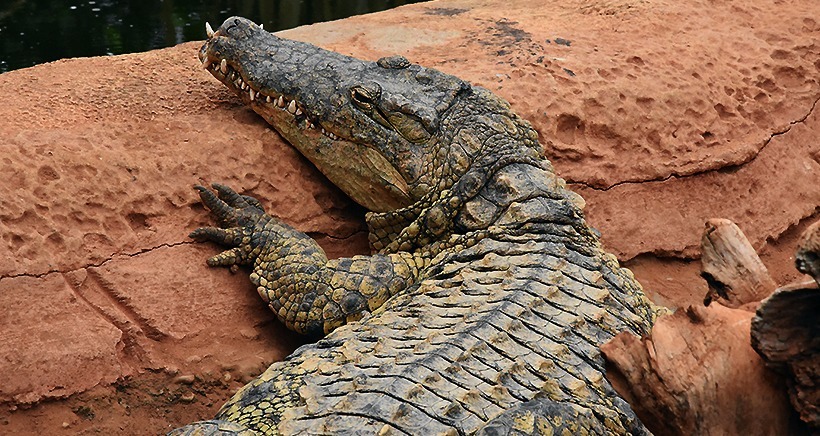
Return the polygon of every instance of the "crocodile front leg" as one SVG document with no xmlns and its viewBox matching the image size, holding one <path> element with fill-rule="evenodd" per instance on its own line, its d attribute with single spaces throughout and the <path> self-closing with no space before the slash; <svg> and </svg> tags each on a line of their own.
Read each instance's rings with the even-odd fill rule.
<svg viewBox="0 0 820 436">
<path fill-rule="evenodd" d="M 227 186 L 214 184 L 216 194 L 201 185 L 196 187 L 203 202 L 216 218 L 220 226 L 199 228 L 190 233 L 191 238 L 211 241 L 234 247 L 208 259 L 208 266 L 252 265 L 253 269 L 250 278 L 262 298 L 287 327 L 300 333 L 312 335 L 325 334 L 346 323 L 357 320 L 379 307 L 391 296 L 413 284 L 424 261 L 413 254 L 403 252 L 387 255 L 360 256 L 329 260 L 322 249 L 312 238 L 264 212 L 259 201 L 252 197 L 240 195 Z"/>
</svg>

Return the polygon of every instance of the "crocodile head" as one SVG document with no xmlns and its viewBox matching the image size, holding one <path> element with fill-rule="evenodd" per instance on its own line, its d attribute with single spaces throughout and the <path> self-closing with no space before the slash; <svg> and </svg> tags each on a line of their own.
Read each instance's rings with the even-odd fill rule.
<svg viewBox="0 0 820 436">
<path fill-rule="evenodd" d="M 455 77 L 416 65 L 399 56 L 383 58 L 376 62 L 367 62 L 316 47 L 310 44 L 278 38 L 247 19 L 232 16 L 214 32 L 208 25 L 209 38 L 198 53 L 204 67 L 261 115 L 288 141 L 310 160 L 334 183 L 356 201 L 372 211 L 386 212 L 405 207 L 419 200 L 439 184 L 432 157 L 440 138 L 439 132 L 442 119 L 461 94 L 470 92 L 471 86 Z"/>
</svg>

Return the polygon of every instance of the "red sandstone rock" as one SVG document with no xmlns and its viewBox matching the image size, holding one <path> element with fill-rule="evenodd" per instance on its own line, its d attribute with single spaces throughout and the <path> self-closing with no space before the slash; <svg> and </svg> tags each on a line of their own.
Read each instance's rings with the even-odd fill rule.
<svg viewBox="0 0 820 436">
<path fill-rule="evenodd" d="M 361 209 L 351 203 L 257 117 L 200 68 L 196 58 L 197 42 L 168 49 L 114 57 L 65 60 L 0 75 L 0 176 L 0 268 L 0 403 L 0 433 L 33 432 L 53 434 L 61 432 L 157 433 L 184 422 L 210 416 L 242 382 L 291 350 L 299 342 L 277 325 L 257 297 L 245 274 L 207 268 L 203 260 L 218 248 L 186 239 L 187 232 L 209 221 L 191 185 L 219 181 L 261 198 L 268 210 L 317 237 L 332 257 L 367 252 Z M 815 108 L 820 95 L 820 27 L 814 0 L 797 0 L 784 7 L 773 0 L 719 3 L 703 0 L 563 2 L 441 0 L 284 32 L 288 36 L 367 59 L 395 53 L 483 85 L 504 97 L 540 132 L 547 156 L 586 199 L 589 221 L 603 232 L 604 243 L 630 265 L 656 301 L 678 307 L 698 302 L 706 291 L 697 266 L 680 259 L 695 256 L 703 221 L 710 216 L 730 218 L 742 227 L 778 282 L 793 275 L 791 243 L 820 203 L 820 119 Z M 195 375 L 193 385 L 172 382 L 179 375 Z"/>
</svg>

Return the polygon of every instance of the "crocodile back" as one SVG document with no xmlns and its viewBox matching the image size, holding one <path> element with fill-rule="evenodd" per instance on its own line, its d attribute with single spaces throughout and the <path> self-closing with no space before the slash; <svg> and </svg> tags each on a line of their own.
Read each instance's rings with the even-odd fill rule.
<svg viewBox="0 0 820 436">
<path fill-rule="evenodd" d="M 543 195 L 530 195 L 506 205 L 488 229 L 467 236 L 438 253 L 418 285 L 395 297 L 363 322 L 343 326 L 315 344 L 303 346 L 285 361 L 272 366 L 225 405 L 218 418 L 242 423 L 250 428 L 287 434 L 372 434 L 380 432 L 403 434 L 466 434 L 475 432 L 506 411 L 539 398 L 567 404 L 597 419 L 609 432 L 626 433 L 640 424 L 627 403 L 616 394 L 604 376 L 604 363 L 598 347 L 623 330 L 645 335 L 654 319 L 653 309 L 630 272 L 620 267 L 616 259 L 603 251 L 596 235 L 587 226 L 571 192 L 551 190 Z M 531 177 L 554 177 L 545 170 L 529 166 L 524 181 L 534 187 Z M 253 404 L 256 416 L 242 411 Z"/>
</svg>

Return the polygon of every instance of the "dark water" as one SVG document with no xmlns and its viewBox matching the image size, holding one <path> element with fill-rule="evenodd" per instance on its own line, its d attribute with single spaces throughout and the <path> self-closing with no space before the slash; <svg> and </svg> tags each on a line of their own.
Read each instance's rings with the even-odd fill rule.
<svg viewBox="0 0 820 436">
<path fill-rule="evenodd" d="M 383 10 L 420 0 L 165 0 L 0 0 L 0 73 L 62 58 L 130 53 L 171 46 L 185 41 L 205 39 L 204 22 L 209 21 L 215 29 L 228 16 L 241 15 L 263 25 L 267 31 L 275 31 L 318 22 L 338 19 L 354 15 Z"/>
</svg>

